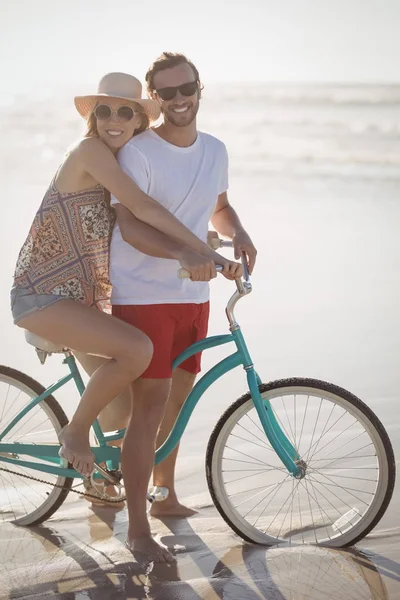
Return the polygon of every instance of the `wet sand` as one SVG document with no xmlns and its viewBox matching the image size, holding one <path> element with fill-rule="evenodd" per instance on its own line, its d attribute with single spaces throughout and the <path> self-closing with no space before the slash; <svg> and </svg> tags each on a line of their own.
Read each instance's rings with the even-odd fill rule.
<svg viewBox="0 0 400 600">
<path fill-rule="evenodd" d="M 385 522 L 356 547 L 345 551 L 314 547 L 267 548 L 244 543 L 230 531 L 212 506 L 201 508 L 198 515 L 189 519 L 152 519 L 153 529 L 176 555 L 177 565 L 155 565 L 153 569 L 136 561 L 124 545 L 127 527 L 126 510 L 91 509 L 83 499 L 71 494 L 69 499 L 53 518 L 44 525 L 29 529 L 6 525 L 2 526 L 0 546 L 0 599 L 28 598 L 32 600 L 53 599 L 73 600 L 96 599 L 212 600 L 299 599 L 316 600 L 321 598 L 340 599 L 368 599 L 379 600 L 400 598 L 400 572 L 399 555 L 400 529 L 394 505 L 389 510 Z"/>
</svg>

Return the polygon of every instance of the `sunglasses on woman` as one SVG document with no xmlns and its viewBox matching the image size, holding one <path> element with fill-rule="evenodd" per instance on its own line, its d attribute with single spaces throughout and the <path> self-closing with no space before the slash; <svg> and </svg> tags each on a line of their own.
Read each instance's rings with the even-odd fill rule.
<svg viewBox="0 0 400 600">
<path fill-rule="evenodd" d="M 127 106 L 123 106 L 119 107 L 116 111 L 113 110 L 107 105 L 102 104 L 95 107 L 94 114 L 97 119 L 102 121 L 109 120 L 114 113 L 121 122 L 129 122 L 133 118 L 135 113 L 131 107 Z"/>
<path fill-rule="evenodd" d="M 156 92 L 163 101 L 169 101 L 173 99 L 176 95 L 178 91 L 183 96 L 188 97 L 193 95 L 197 92 L 198 88 L 198 81 L 192 81 L 178 86 L 174 86 L 161 88 L 155 90 Z"/>
</svg>

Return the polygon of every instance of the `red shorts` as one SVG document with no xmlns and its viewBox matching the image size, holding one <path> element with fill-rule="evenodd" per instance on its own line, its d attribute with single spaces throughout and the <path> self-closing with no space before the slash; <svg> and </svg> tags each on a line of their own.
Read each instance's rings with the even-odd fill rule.
<svg viewBox="0 0 400 600">
<path fill-rule="evenodd" d="M 171 378 L 172 374 L 172 362 L 180 353 L 193 343 L 205 338 L 207 334 L 209 313 L 209 302 L 199 304 L 188 303 L 176 304 L 126 305 L 112 305 L 112 311 L 113 315 L 143 331 L 152 341 L 154 348 L 153 358 L 147 370 L 143 373 L 142 378 L 157 379 Z M 180 363 L 179 367 L 193 374 L 199 373 L 201 369 L 201 352 Z"/>
</svg>

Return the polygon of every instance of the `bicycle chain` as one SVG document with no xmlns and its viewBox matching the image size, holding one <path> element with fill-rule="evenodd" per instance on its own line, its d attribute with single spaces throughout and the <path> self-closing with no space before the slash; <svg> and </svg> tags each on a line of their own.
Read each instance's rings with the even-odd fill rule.
<svg viewBox="0 0 400 600">
<path fill-rule="evenodd" d="M 97 500 L 101 500 L 103 502 L 107 502 L 111 504 L 123 501 L 126 499 L 122 497 L 113 499 L 103 498 L 99 495 L 91 494 L 87 492 L 82 492 L 75 489 L 71 487 L 69 491 L 85 497 L 93 498 Z M 68 489 L 65 485 L 61 485 L 56 483 L 50 483 L 47 481 L 24 474 L 0 467 L 0 471 L 4 471 L 8 473 L 13 474 L 24 477 L 31 480 L 36 481 L 62 489 Z"/>
</svg>

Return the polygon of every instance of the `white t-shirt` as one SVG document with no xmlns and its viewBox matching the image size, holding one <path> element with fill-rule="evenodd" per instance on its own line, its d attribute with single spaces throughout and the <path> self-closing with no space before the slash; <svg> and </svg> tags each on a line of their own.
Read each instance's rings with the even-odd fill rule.
<svg viewBox="0 0 400 600">
<path fill-rule="evenodd" d="M 131 139 L 119 152 L 118 161 L 121 167 L 138 185 L 143 191 L 162 204 L 203 241 L 207 240 L 208 225 L 215 209 L 218 195 L 228 190 L 228 159 L 225 145 L 213 136 L 199 132 L 196 141 L 189 147 L 178 147 L 167 142 L 151 129 Z M 156 258 L 142 253 L 123 240 L 117 224 L 112 234 L 110 258 L 110 277 L 113 288 L 111 300 L 113 304 L 126 304 L 203 303 L 209 299 L 209 286 L 207 282 L 195 282 L 185 279 L 181 280 L 176 276 L 180 265 L 177 260 Z M 112 195 L 111 203 L 115 205 L 119 201 Z"/>
</svg>

